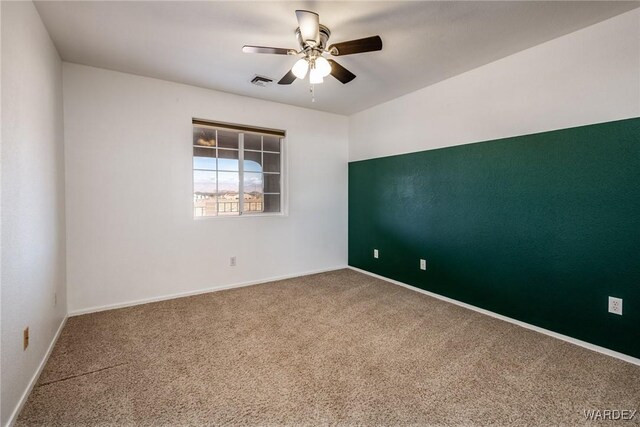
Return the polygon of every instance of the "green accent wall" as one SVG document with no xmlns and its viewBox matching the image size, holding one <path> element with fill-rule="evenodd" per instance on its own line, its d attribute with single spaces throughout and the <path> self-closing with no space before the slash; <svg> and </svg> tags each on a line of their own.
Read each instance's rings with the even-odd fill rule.
<svg viewBox="0 0 640 427">
<path fill-rule="evenodd" d="M 625 120 L 349 163 L 349 265 L 550 330 L 640 358 L 640 118 Z M 608 313 L 608 296 L 623 298 L 623 316 Z M 419 258 L 427 259 L 427 271 L 419 270 Z M 380 259 L 373 259 L 373 248 L 379 249 Z"/>
</svg>

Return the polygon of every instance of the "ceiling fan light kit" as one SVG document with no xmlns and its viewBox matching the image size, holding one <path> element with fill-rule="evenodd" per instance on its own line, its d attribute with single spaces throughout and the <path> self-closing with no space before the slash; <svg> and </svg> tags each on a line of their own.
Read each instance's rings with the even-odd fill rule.
<svg viewBox="0 0 640 427">
<path fill-rule="evenodd" d="M 309 64 L 306 58 L 301 58 L 296 62 L 292 68 L 292 71 L 295 76 L 300 79 L 304 79 L 309 69 Z"/>
<path fill-rule="evenodd" d="M 314 64 L 314 68 L 324 77 L 329 76 L 332 70 L 332 69 L 330 64 L 327 59 L 321 56 L 320 56 L 315 59 Z"/>
<path fill-rule="evenodd" d="M 329 61 L 325 58 L 320 56 L 315 58 L 301 58 L 296 62 L 291 70 L 296 77 L 303 80 L 310 69 L 310 81 L 316 80 L 320 79 L 320 84 L 323 78 L 331 74 L 332 69 Z"/>
<path fill-rule="evenodd" d="M 323 56 L 325 53 L 334 56 L 340 56 L 382 50 L 382 40 L 378 35 L 335 44 L 327 46 L 331 33 L 327 27 L 319 23 L 319 15 L 314 12 L 303 10 L 295 10 L 299 27 L 294 31 L 301 50 L 246 45 L 242 48 L 244 53 L 260 53 L 286 55 L 303 55 L 292 68 L 277 84 L 284 85 L 289 85 L 297 78 L 303 80 L 309 74 L 309 83 L 313 85 L 322 83 L 325 77 L 331 75 L 345 85 L 355 79 L 355 75 L 332 59 L 327 59 Z"/>
<path fill-rule="evenodd" d="M 323 83 L 324 78 L 320 72 L 316 69 L 312 68 L 309 74 L 309 80 L 310 84 L 314 85 L 315 84 L 319 84 Z"/>
</svg>

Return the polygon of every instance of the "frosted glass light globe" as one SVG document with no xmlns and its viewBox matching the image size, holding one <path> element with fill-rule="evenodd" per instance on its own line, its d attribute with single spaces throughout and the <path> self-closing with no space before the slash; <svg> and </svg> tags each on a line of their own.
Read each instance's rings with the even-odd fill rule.
<svg viewBox="0 0 640 427">
<path fill-rule="evenodd" d="M 328 61 L 328 60 L 321 56 L 315 59 L 315 68 L 321 73 L 322 77 L 324 77 L 328 76 L 331 72 L 331 65 Z"/>
<path fill-rule="evenodd" d="M 310 78 L 310 84 L 319 84 L 323 83 L 323 77 L 321 72 L 316 68 L 312 68 L 310 71 L 309 80 Z"/>
<path fill-rule="evenodd" d="M 295 76 L 300 79 L 304 79 L 306 75 L 309 68 L 309 64 L 307 60 L 303 58 L 297 61 L 292 68 L 292 71 Z"/>
</svg>

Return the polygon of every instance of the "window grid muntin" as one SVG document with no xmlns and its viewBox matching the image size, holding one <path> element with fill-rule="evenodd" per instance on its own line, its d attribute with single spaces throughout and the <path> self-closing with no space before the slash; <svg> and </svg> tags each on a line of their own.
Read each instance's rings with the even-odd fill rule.
<svg viewBox="0 0 640 427">
<path fill-rule="evenodd" d="M 223 147 L 222 150 L 227 150 L 238 151 L 238 171 L 221 170 L 219 164 L 219 159 L 218 128 L 193 122 L 193 126 L 210 129 L 215 132 L 216 147 L 213 147 L 200 145 L 193 143 L 193 148 L 205 148 L 215 150 L 216 156 L 216 193 L 214 197 L 216 206 L 216 215 L 201 215 L 201 217 L 230 216 L 237 212 L 237 216 L 245 215 L 268 214 L 275 215 L 282 214 L 283 210 L 282 186 L 283 186 L 282 178 L 284 157 L 282 147 L 284 136 L 280 135 L 268 134 L 228 128 L 222 129 L 226 132 L 237 132 L 239 140 L 237 149 L 233 148 Z M 261 173 L 263 177 L 262 185 L 263 189 L 262 194 L 261 211 L 244 211 L 244 151 L 258 152 L 261 153 Z M 219 186 L 219 172 L 227 172 L 238 173 L 238 210 L 227 211 L 225 205 L 225 210 L 220 213 Z M 248 133 L 260 135 L 261 145 L 261 151 L 251 149 L 244 149 L 244 134 Z M 264 153 L 278 155 L 279 172 L 264 172 Z M 279 192 L 265 192 L 264 175 L 279 175 L 278 182 Z M 266 195 L 271 195 L 278 196 L 278 211 L 270 212 L 264 212 Z M 279 151 L 264 150 L 264 137 L 277 138 Z M 213 172 L 213 170 L 192 168 L 194 171 L 199 170 Z M 196 217 L 195 212 L 196 207 L 194 205 L 194 217 Z M 260 202 L 249 202 L 251 204 Z M 221 202 L 224 203 L 234 203 L 232 202 Z"/>
</svg>

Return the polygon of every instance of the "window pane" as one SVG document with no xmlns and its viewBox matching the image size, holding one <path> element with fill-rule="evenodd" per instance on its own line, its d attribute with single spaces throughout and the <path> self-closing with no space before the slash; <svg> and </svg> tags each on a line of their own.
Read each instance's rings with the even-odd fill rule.
<svg viewBox="0 0 640 427">
<path fill-rule="evenodd" d="M 194 126 L 193 131 L 193 145 L 213 147 L 216 147 L 215 130 L 207 128 L 200 127 Z"/>
<path fill-rule="evenodd" d="M 280 195 L 266 194 L 264 196 L 264 212 L 280 212 Z"/>
<path fill-rule="evenodd" d="M 216 216 L 216 172 L 200 171 L 194 171 L 194 216 Z"/>
<path fill-rule="evenodd" d="M 264 157 L 263 161 L 264 161 L 263 167 L 265 172 L 280 172 L 280 154 L 264 153 Z"/>
<path fill-rule="evenodd" d="M 244 151 L 244 170 L 248 172 L 262 172 L 262 154 L 259 152 Z"/>
<path fill-rule="evenodd" d="M 221 148 L 233 148 L 238 149 L 239 145 L 238 144 L 239 137 L 239 133 L 237 132 L 221 130 L 218 130 L 218 146 Z"/>
<path fill-rule="evenodd" d="M 270 136 L 264 135 L 263 140 L 264 151 L 267 151 L 280 152 L 280 144 L 281 138 L 276 136 Z"/>
<path fill-rule="evenodd" d="M 264 191 L 267 193 L 280 193 L 280 174 L 264 174 Z"/>
<path fill-rule="evenodd" d="M 194 216 L 198 217 L 217 216 L 216 205 L 216 196 L 198 196 L 194 195 Z"/>
<path fill-rule="evenodd" d="M 262 150 L 261 143 L 261 135 L 248 133 L 244 133 L 244 147 L 245 149 L 254 150 L 258 150 L 258 151 Z"/>
<path fill-rule="evenodd" d="M 262 134 L 259 130 L 242 131 L 231 128 L 193 124 L 194 216 L 239 215 L 240 204 L 246 213 L 255 213 L 266 212 L 277 213 L 281 212 L 281 194 L 282 190 L 281 161 L 283 138 L 279 136 Z M 240 152 L 240 140 L 244 151 Z M 242 191 L 243 200 L 239 200 Z M 243 158 L 243 164 L 238 163 Z"/>
<path fill-rule="evenodd" d="M 245 172 L 244 177 L 244 212 L 262 212 L 263 206 L 263 177 L 261 173 L 253 173 Z"/>
<path fill-rule="evenodd" d="M 235 172 L 218 172 L 218 212 L 220 215 L 227 214 L 238 214 L 239 210 L 239 173 Z"/>
<path fill-rule="evenodd" d="M 216 150 L 208 148 L 200 148 L 194 147 L 193 169 L 197 169 L 216 170 Z"/>
<path fill-rule="evenodd" d="M 218 192 L 221 193 L 228 192 L 235 193 L 239 193 L 239 174 L 236 172 L 218 172 Z"/>
<path fill-rule="evenodd" d="M 218 152 L 219 159 L 218 160 L 218 169 L 226 171 L 239 171 L 239 165 L 238 156 L 239 152 L 234 150 L 229 150 L 219 149 Z"/>
<path fill-rule="evenodd" d="M 218 157 L 221 159 L 238 159 L 239 157 L 239 153 L 237 150 L 223 149 L 219 149 L 218 152 Z"/>
<path fill-rule="evenodd" d="M 255 173 L 245 172 L 244 175 L 244 193 L 257 192 L 262 193 L 264 186 L 263 178 L 263 174 L 259 173 Z"/>
<path fill-rule="evenodd" d="M 244 212 L 249 213 L 258 213 L 263 212 L 264 202 L 264 197 L 263 193 L 257 194 L 250 193 L 252 194 L 245 194 L 244 208 Z"/>
<path fill-rule="evenodd" d="M 216 171 L 194 171 L 194 193 L 201 192 L 199 193 L 216 194 Z"/>
</svg>

